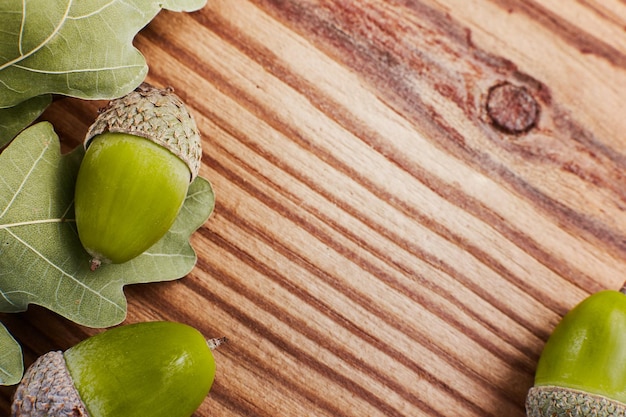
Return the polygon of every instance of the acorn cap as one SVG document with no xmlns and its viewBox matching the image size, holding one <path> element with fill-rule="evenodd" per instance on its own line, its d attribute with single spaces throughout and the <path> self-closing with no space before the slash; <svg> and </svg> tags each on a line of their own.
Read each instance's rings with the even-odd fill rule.
<svg viewBox="0 0 626 417">
<path fill-rule="evenodd" d="M 626 404 L 600 395 L 593 394 L 578 390 L 554 386 L 535 386 L 530 389 L 526 401 L 527 417 L 626 417 Z"/>
<path fill-rule="evenodd" d="M 60 416 L 75 417 L 88 416 L 85 405 L 80 398 L 65 364 L 63 353 L 59 351 L 53 351 L 41 356 L 29 367 L 17 388 L 14 397 L 11 410 L 11 417 L 39 417 Z"/>
<path fill-rule="evenodd" d="M 195 121 L 180 98 L 174 94 L 172 88 L 160 89 L 156 88 L 144 82 L 137 89 L 125 96 L 111 101 L 101 112 L 96 120 L 89 129 L 85 138 L 84 145 L 86 150 L 94 137 L 105 132 L 125 133 L 146 138 L 166 148 L 182 160 L 189 167 L 191 174 L 190 182 L 198 175 L 202 151 L 200 135 Z"/>
</svg>

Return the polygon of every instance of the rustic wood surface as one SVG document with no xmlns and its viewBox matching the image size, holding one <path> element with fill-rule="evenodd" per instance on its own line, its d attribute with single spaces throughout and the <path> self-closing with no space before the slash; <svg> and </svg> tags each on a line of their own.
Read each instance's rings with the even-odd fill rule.
<svg viewBox="0 0 626 417">
<path fill-rule="evenodd" d="M 194 111 L 204 139 L 202 175 L 213 183 L 218 198 L 214 215 L 191 239 L 200 259 L 193 273 L 177 282 L 128 286 L 128 322 L 168 318 L 192 324 L 208 336 L 227 336 L 231 341 L 215 353 L 218 369 L 213 389 L 195 416 L 523 416 L 525 395 L 532 382 L 537 359 L 549 334 L 562 315 L 591 292 L 621 286 L 626 268 L 626 4 L 623 0 L 529 1 L 487 0 L 211 0 L 203 10 L 189 14 L 163 12 L 137 37 L 136 46 L 147 56 L 152 84 L 172 86 Z M 64 349 L 99 330 L 81 327 L 35 306 L 25 313 L 1 316 L 23 345 L 27 364 L 49 349 Z M 56 102 L 43 117 L 53 122 L 67 150 L 77 145 L 102 103 L 64 99 Z M 1 413 L 7 415 L 12 387 L 0 389 Z"/>
</svg>

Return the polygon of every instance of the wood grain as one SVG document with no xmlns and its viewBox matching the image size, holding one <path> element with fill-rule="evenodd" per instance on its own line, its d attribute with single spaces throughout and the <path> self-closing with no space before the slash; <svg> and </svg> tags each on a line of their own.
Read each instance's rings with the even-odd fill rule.
<svg viewBox="0 0 626 417">
<path fill-rule="evenodd" d="M 618 0 L 538 1 L 482 0 L 211 0 L 202 11 L 190 14 L 163 12 L 137 37 L 136 44 L 149 61 L 151 83 L 172 86 L 191 108 L 202 131 L 204 152 L 201 174 L 213 183 L 217 196 L 216 212 L 191 240 L 200 258 L 194 271 L 181 281 L 128 287 L 128 322 L 158 319 L 178 320 L 194 325 L 208 336 L 226 335 L 231 342 L 216 352 L 218 371 L 214 388 L 195 416 L 524 416 L 524 401 L 543 344 L 562 315 L 591 292 L 621 286 L 626 265 L 626 119 L 623 114 L 626 85 L 626 3 Z M 27 364 L 49 349 L 63 349 L 100 330 L 81 328 L 36 306 L 25 313 L 1 317 L 23 345 Z M 69 149 L 77 145 L 102 103 L 62 99 L 46 112 Z M 499 85 L 512 86 L 540 109 L 529 128 L 511 133 L 501 123 L 520 121 L 526 107 L 497 104 L 499 113 L 488 109 L 489 92 Z M 1 389 L 0 408 L 7 415 L 12 389 Z"/>
</svg>

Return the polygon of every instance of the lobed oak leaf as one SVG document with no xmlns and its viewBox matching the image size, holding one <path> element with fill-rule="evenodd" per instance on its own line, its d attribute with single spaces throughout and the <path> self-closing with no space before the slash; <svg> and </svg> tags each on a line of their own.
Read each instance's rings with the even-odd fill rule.
<svg viewBox="0 0 626 417">
<path fill-rule="evenodd" d="M 122 96 L 133 90 L 143 81 L 148 70 L 144 57 L 132 44 L 134 37 L 145 26 L 163 9 L 175 11 L 195 11 L 206 5 L 206 0 L 79 0 L 3 0 L 0 4 L 0 25 L 2 32 L 0 39 L 0 108 L 12 107 L 30 98 L 46 94 L 57 94 L 87 99 L 110 99 Z"/>
</svg>

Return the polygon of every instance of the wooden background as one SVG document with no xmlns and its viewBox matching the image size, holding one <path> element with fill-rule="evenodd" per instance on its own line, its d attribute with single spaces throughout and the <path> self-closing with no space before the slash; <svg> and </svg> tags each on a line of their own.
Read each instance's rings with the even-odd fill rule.
<svg viewBox="0 0 626 417">
<path fill-rule="evenodd" d="M 168 318 L 192 324 L 208 336 L 227 336 L 231 341 L 215 353 L 218 369 L 214 388 L 195 416 L 524 416 L 524 402 L 541 349 L 559 318 L 589 293 L 622 285 L 626 268 L 626 3 L 622 0 L 210 0 L 202 11 L 190 14 L 163 12 L 138 37 L 136 43 L 150 64 L 149 82 L 172 86 L 194 112 L 204 138 L 202 175 L 212 181 L 218 197 L 215 214 L 192 238 L 200 259 L 195 270 L 181 281 L 128 287 L 128 322 Z M 49 349 L 65 349 L 98 330 L 81 327 L 34 306 L 28 312 L 1 317 L 23 345 L 27 364 Z M 43 118 L 53 122 L 67 150 L 78 144 L 101 103 L 65 99 L 56 102 Z M 7 415 L 12 387 L 0 389 L 0 412 Z"/>
</svg>

